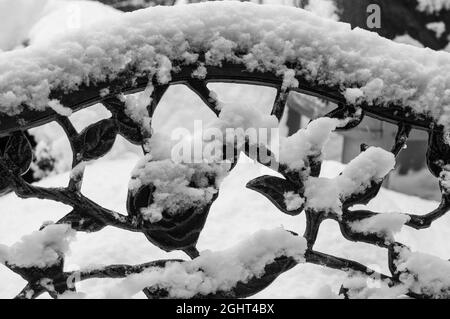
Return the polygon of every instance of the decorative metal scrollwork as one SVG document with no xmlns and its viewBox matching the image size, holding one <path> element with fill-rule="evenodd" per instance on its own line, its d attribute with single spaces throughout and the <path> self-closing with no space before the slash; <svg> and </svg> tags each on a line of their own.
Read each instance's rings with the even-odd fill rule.
<svg viewBox="0 0 450 319">
<path fill-rule="evenodd" d="M 143 77 L 134 82 L 129 81 L 129 74 L 123 74 L 111 82 L 97 83 L 95 87 L 81 86 L 77 92 L 52 92 L 52 97 L 60 100 L 62 104 L 76 110 L 101 102 L 111 112 L 112 116 L 91 125 L 78 133 L 68 118 L 57 115 L 50 109 L 44 112 L 28 111 L 14 117 L 0 116 L 0 136 L 3 136 L 0 151 L 0 194 L 12 189 L 19 197 L 47 199 L 60 202 L 72 207 L 72 211 L 56 223 L 69 224 L 74 230 L 82 232 L 99 232 L 107 225 L 130 231 L 143 233 L 150 242 L 167 251 L 183 250 L 192 258 L 198 257 L 196 243 L 207 217 L 211 206 L 218 194 L 214 195 L 207 205 L 191 208 L 174 216 L 163 212 L 163 217 L 158 223 L 150 223 L 140 218 L 139 209 L 152 203 L 153 185 L 146 185 L 129 194 L 127 206 L 128 215 L 123 215 L 105 208 L 83 195 L 80 190 L 83 178 L 83 169 L 76 166 L 85 161 L 94 160 L 103 156 L 111 149 L 118 133 L 133 144 L 142 145 L 147 137 L 141 127 L 124 113 L 124 104 L 118 95 L 143 91 L 149 78 Z M 356 128 L 364 116 L 372 116 L 398 125 L 398 132 L 391 150 L 397 156 L 406 142 L 411 128 L 426 130 L 429 134 L 427 162 L 432 173 L 438 178 L 450 161 L 450 146 L 444 143 L 443 128 L 435 124 L 432 119 L 416 115 L 397 106 L 366 105 L 358 106 L 348 105 L 338 89 L 312 83 L 298 77 L 299 87 L 295 90 L 308 94 L 318 96 L 338 104 L 338 108 L 325 116 L 349 120 L 344 129 Z M 343 236 L 348 240 L 368 243 L 388 249 L 390 275 L 378 274 L 380 279 L 388 281 L 392 285 L 399 281 L 400 271 L 396 268 L 397 250 L 402 244 L 388 241 L 381 235 L 355 232 L 349 225 L 353 222 L 369 218 L 379 213 L 363 210 L 350 210 L 354 205 L 367 203 L 378 194 L 383 181 L 375 181 L 363 192 L 343 198 L 343 215 L 339 216 L 332 212 L 315 211 L 309 208 L 305 210 L 307 224 L 304 236 L 307 241 L 306 262 L 370 276 L 377 272 L 357 262 L 315 251 L 314 246 L 321 223 L 328 218 L 338 222 Z M 27 183 L 21 176 L 27 171 L 32 159 L 32 149 L 22 131 L 54 120 L 61 125 L 68 137 L 74 154 L 72 166 L 74 171 L 66 188 L 46 188 Z M 170 84 L 185 84 L 195 92 L 217 116 L 219 112 L 217 102 L 211 95 L 207 87 L 207 82 L 226 82 L 247 83 L 275 87 L 277 92 L 272 111 L 277 118 L 281 119 L 288 92 L 282 90 L 282 79 L 273 73 L 248 72 L 243 65 L 225 64 L 220 67 L 208 66 L 205 80 L 195 79 L 190 76 L 197 66 L 182 66 L 180 71 L 173 74 L 169 85 L 154 83 L 151 105 L 147 106 L 150 117 Z M 64 255 L 57 264 L 47 268 L 25 268 L 6 263 L 7 267 L 24 278 L 29 283 L 16 298 L 34 298 L 47 291 L 53 297 L 77 287 L 67 285 L 67 280 L 74 272 L 64 272 Z M 275 206 L 288 215 L 297 215 L 303 212 L 303 207 L 293 210 L 287 209 L 283 194 L 291 191 L 304 197 L 304 179 L 280 164 L 279 172 L 285 177 L 261 176 L 248 183 L 247 187 L 260 193 L 272 201 Z M 230 291 L 218 291 L 214 294 L 197 295 L 193 298 L 240 298 L 250 296 L 264 289 L 279 275 L 295 266 L 297 261 L 289 257 L 280 257 L 266 266 L 262 275 L 236 284 Z M 161 260 L 139 265 L 112 265 L 79 273 L 80 280 L 95 278 L 122 278 L 152 267 L 162 268 L 169 262 L 184 262 L 180 260 Z M 442 200 L 440 206 L 430 213 L 421 216 L 411 215 L 406 225 L 418 229 L 429 227 L 434 220 L 444 215 L 450 208 L 450 193 L 442 188 Z M 157 287 L 146 287 L 144 292 L 148 298 L 163 298 L 168 296 L 167 291 Z M 321 168 L 320 158 L 309 157 L 310 176 L 318 176 Z M 410 296 L 423 298 L 430 297 L 425 293 L 411 292 Z M 50 291 L 42 279 L 51 280 L 55 289 Z M 99 91 L 109 88 L 109 95 L 101 96 Z"/>
</svg>

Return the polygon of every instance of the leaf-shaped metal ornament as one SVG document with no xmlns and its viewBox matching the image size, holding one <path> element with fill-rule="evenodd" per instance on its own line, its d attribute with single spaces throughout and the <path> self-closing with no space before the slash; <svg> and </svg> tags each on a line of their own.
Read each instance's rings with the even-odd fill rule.
<svg viewBox="0 0 450 319">
<path fill-rule="evenodd" d="M 93 124 L 88 127 L 80 134 L 84 145 L 82 149 L 81 155 L 83 160 L 87 161 L 96 159 L 101 157 L 107 153 L 112 147 L 115 141 L 117 133 L 117 128 L 113 119 L 105 119 Z"/>
<path fill-rule="evenodd" d="M 127 203 L 127 208 L 129 215 L 138 217 L 142 222 L 142 226 L 145 234 L 149 241 L 165 251 L 180 250 L 188 250 L 195 246 L 198 240 L 200 234 L 204 226 L 211 206 L 217 197 L 218 193 L 214 194 L 208 204 L 201 206 L 196 206 L 170 214 L 166 211 L 162 211 L 162 219 L 157 222 L 152 223 L 141 218 L 141 210 L 150 206 L 153 202 L 153 193 L 155 189 L 153 185 L 146 185 L 134 192 L 129 191 Z"/>
<path fill-rule="evenodd" d="M 21 131 L 12 134 L 9 138 L 6 144 L 3 156 L 8 159 L 11 164 L 13 164 L 12 170 L 17 174 L 23 174 L 27 172 L 31 164 L 33 158 L 31 145 L 24 133 Z"/>
<path fill-rule="evenodd" d="M 288 180 L 273 176 L 268 175 L 264 175 L 256 178 L 247 183 L 246 187 L 255 191 L 261 194 L 267 198 L 279 209 L 285 213 L 289 215 L 293 216 L 297 215 L 301 213 L 304 205 L 294 210 L 290 210 L 287 208 L 285 195 L 290 192 L 300 196 L 299 192 L 300 190 L 298 186 Z"/>
</svg>

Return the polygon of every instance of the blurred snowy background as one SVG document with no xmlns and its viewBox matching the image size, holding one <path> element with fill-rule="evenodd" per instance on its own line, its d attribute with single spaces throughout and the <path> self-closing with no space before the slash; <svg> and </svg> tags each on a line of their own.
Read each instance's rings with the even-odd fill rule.
<svg viewBox="0 0 450 319">
<path fill-rule="evenodd" d="M 49 50 L 49 41 L 81 28 L 86 28 L 103 18 L 119 16 L 132 9 L 149 5 L 145 0 L 105 1 L 56 0 L 0 0 L 0 51 L 22 50 L 29 46 L 40 46 Z M 268 229 L 282 225 L 286 228 L 301 234 L 306 226 L 303 215 L 293 218 L 280 213 L 267 199 L 244 187 L 248 181 L 262 174 L 272 174 L 265 167 L 243 159 L 222 184 L 219 198 L 213 205 L 209 219 L 199 241 L 199 249 L 223 250 L 260 229 Z M 124 263 L 133 264 L 161 258 L 183 258 L 184 254 L 174 252 L 168 254 L 151 245 L 142 235 L 108 227 L 102 231 L 92 234 L 78 234 L 65 266 L 72 271 L 90 265 Z M 141 149 L 118 137 L 112 150 L 107 156 L 87 166 L 82 192 L 102 206 L 125 213 L 127 189 L 131 171 L 142 153 Z M 376 199 L 367 206 L 372 210 L 386 212 L 403 212 L 419 214 L 430 211 L 438 205 L 439 193 L 436 179 L 430 177 L 422 162 L 412 168 L 394 172 Z M 64 186 L 68 181 L 72 155 L 68 141 L 60 127 L 54 122 L 29 131 L 35 142 L 35 157 L 30 178 L 42 186 Z M 14 243 L 24 235 L 39 228 L 45 220 L 57 220 L 69 211 L 69 207 L 53 202 L 32 199 L 22 200 L 10 193 L 0 197 L 0 243 L 8 245 Z M 270 287 L 255 297 L 279 298 L 316 297 L 335 298 L 345 275 L 341 272 L 303 263 L 282 276 Z M 174 128 L 185 127 L 192 131 L 194 120 L 213 121 L 214 117 L 195 94 L 183 85 L 175 85 L 168 90 L 154 116 L 152 125 L 155 131 L 169 134 Z M 366 244 L 347 242 L 341 235 L 336 223 L 328 221 L 323 224 L 316 246 L 318 250 L 358 261 L 377 270 L 387 272 L 387 251 Z M 385 141 L 392 141 L 392 130 L 383 124 L 373 121 L 362 125 L 359 132 L 351 136 L 334 134 L 325 151 L 326 161 L 321 175 L 329 177 L 336 176 L 346 161 L 345 151 L 352 152 L 352 146 L 364 142 L 387 146 Z M 434 224 L 431 229 L 419 231 L 406 228 L 396 235 L 399 240 L 416 250 L 424 251 L 448 260 L 450 249 L 447 240 L 450 229 L 450 217 L 445 216 Z M 215 84 L 209 86 L 218 96 L 221 101 L 242 103 L 257 106 L 262 112 L 269 113 L 275 94 L 274 89 L 247 85 Z M 293 1 L 253 1 L 302 7 L 320 16 L 335 20 L 339 20 L 339 11 L 334 2 L 327 0 Z M 0 298 L 12 298 L 25 284 L 21 277 L 0 266 Z M 102 106 L 96 105 L 75 113 L 70 118 L 79 130 L 111 114 Z M 104 297 L 116 280 L 90 280 L 80 284 L 80 289 L 90 297 Z M 291 112 L 289 124 L 287 111 L 280 125 L 283 134 L 289 134 L 293 125 L 304 126 L 314 114 L 299 115 Z M 289 103 L 292 107 L 324 102 L 301 96 L 292 96 Z M 421 46 L 420 41 L 406 33 L 395 37 L 396 41 Z M 426 1 L 420 1 L 422 10 L 439 10 Z M 445 31 L 445 24 L 429 26 L 442 35 Z M 160 3 L 185 4 L 187 0 L 154 1 Z M 425 157 L 423 148 L 418 157 Z M 417 141 L 424 141 L 423 136 L 418 136 Z M 293 118 L 299 123 L 292 125 Z"/>
</svg>

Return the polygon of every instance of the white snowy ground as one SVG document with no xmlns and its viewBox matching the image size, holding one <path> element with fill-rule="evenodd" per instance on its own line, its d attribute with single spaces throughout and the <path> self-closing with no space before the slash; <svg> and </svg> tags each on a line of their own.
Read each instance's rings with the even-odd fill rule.
<svg viewBox="0 0 450 319">
<path fill-rule="evenodd" d="M 219 250 L 230 247 L 260 229 L 271 229 L 281 225 L 300 234 L 304 231 L 304 216 L 290 217 L 281 213 L 266 199 L 257 193 L 245 188 L 245 182 L 259 175 L 270 173 L 267 169 L 258 165 L 243 162 L 238 164 L 234 170 L 223 182 L 218 200 L 214 204 L 198 245 L 200 251 L 208 249 Z M 161 258 L 186 257 L 181 253 L 166 253 L 149 243 L 143 235 L 124 231 L 109 227 L 99 232 L 91 234 L 78 233 L 77 239 L 71 246 L 71 252 L 66 261 L 66 269 L 74 269 L 91 265 L 125 263 L 134 264 Z M 88 166 L 83 191 L 86 195 L 106 207 L 125 213 L 125 207 L 127 188 L 130 172 L 139 157 L 135 154 L 129 153 L 112 160 L 102 160 Z M 43 221 L 60 219 L 70 208 L 53 202 L 32 199 L 24 200 L 19 199 L 12 193 L 0 199 L 1 214 L 0 233 L 0 243 L 9 245 L 17 241 L 22 235 L 27 234 L 39 228 Z M 269 288 L 255 296 L 265 298 L 334 297 L 345 277 L 344 273 L 309 264 L 301 264 L 277 279 Z M 323 224 L 316 247 L 317 250 L 356 260 L 387 273 L 387 255 L 385 250 L 365 244 L 353 243 L 343 240 L 336 223 L 330 221 Z M 396 236 L 398 240 L 411 246 L 413 250 L 427 252 L 446 259 L 450 256 L 450 247 L 446 240 L 450 234 L 450 216 L 445 216 L 434 224 L 431 229 L 419 231 L 406 228 Z M 422 214 L 436 207 L 436 203 L 382 189 L 379 195 L 369 206 L 373 210 L 385 212 L 406 212 Z M 21 278 L 4 267 L 0 265 L 0 298 L 11 298 L 22 289 L 25 283 Z M 78 285 L 78 290 L 86 293 L 88 298 L 102 298 L 117 280 L 88 280 Z M 63 185 L 68 179 L 68 173 L 48 178 L 39 184 L 45 186 Z M 331 161 L 325 163 L 323 172 L 326 177 L 336 175 L 343 166 L 339 163 Z M 141 293 L 135 297 L 144 297 Z"/>
</svg>

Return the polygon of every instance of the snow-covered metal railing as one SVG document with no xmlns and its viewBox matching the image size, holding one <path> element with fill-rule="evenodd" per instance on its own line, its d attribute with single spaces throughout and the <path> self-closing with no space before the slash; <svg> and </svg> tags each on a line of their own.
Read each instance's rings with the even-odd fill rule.
<svg viewBox="0 0 450 319">
<path fill-rule="evenodd" d="M 95 278 L 135 278 L 135 289 L 144 291 L 148 298 L 240 298 L 250 296 L 267 287 L 280 275 L 299 263 L 308 262 L 348 272 L 353 277 L 365 276 L 378 278 L 386 287 L 414 297 L 449 297 L 450 263 L 413 252 L 393 238 L 391 228 L 403 225 L 417 229 L 427 228 L 450 209 L 450 146 L 446 137 L 448 117 L 448 93 L 450 56 L 408 47 L 413 58 L 401 65 L 405 47 L 360 30 L 351 31 L 345 25 L 321 20 L 300 10 L 275 7 L 265 8 L 249 4 L 218 4 L 214 3 L 177 8 L 159 8 L 135 13 L 116 25 L 86 38 L 75 35 L 69 41 L 73 50 L 64 49 L 64 42 L 47 58 L 32 50 L 0 58 L 0 133 L 4 147 L 0 150 L 0 191 L 13 190 L 19 197 L 52 200 L 71 206 L 73 210 L 54 224 L 47 225 L 11 247 L 0 246 L 0 261 L 29 282 L 17 298 L 34 298 L 47 291 L 53 298 L 75 291 L 77 281 Z M 264 148 L 268 145 L 254 144 L 248 139 L 233 142 L 234 152 L 205 163 L 178 163 L 151 148 L 156 144 L 165 145 L 152 136 L 151 117 L 170 84 L 185 84 L 201 98 L 222 124 L 235 125 L 223 113 L 240 112 L 239 108 L 225 108 L 206 86 L 211 82 L 247 83 L 273 87 L 278 91 L 270 114 L 257 123 L 271 123 L 282 116 L 285 102 L 290 91 L 296 91 L 333 101 L 339 106 L 292 136 L 281 141 L 279 157 L 268 151 L 268 158 L 252 157 L 261 163 L 275 169 L 284 177 L 262 176 L 249 182 L 247 187 L 262 194 L 284 213 L 293 216 L 305 213 L 307 222 L 304 236 L 280 229 L 260 232 L 234 249 L 219 253 L 199 254 L 196 245 L 212 204 L 218 196 L 220 179 L 232 169 L 241 151 L 249 155 L 252 148 Z M 443 198 L 438 208 L 423 215 L 382 213 L 363 210 L 351 210 L 354 205 L 367 203 L 376 196 L 386 176 L 395 164 L 395 158 L 404 146 L 412 127 L 429 133 L 427 165 L 440 184 Z M 138 265 L 112 265 L 71 272 L 64 271 L 64 255 L 75 232 L 97 232 L 108 226 L 143 233 L 151 243 L 166 251 L 183 250 L 192 260 L 160 260 Z M 117 135 L 121 135 L 131 143 L 141 145 L 146 155 L 133 172 L 129 190 L 126 215 L 104 208 L 81 193 L 84 163 L 104 156 L 112 147 Z M 21 176 L 30 167 L 33 150 L 22 131 L 51 121 L 59 123 L 69 139 L 73 153 L 72 173 L 67 187 L 48 188 L 26 183 Z M 360 155 L 335 179 L 320 178 L 322 147 L 330 131 L 357 127 L 365 115 L 397 124 L 398 132 L 390 152 L 362 144 Z M 321 223 L 327 219 L 336 220 L 345 239 L 376 245 L 388 249 L 390 274 L 381 274 L 357 262 L 316 251 L 314 246 Z M 78 132 L 66 115 L 101 102 L 113 115 Z M 130 109 L 124 94 L 141 92 L 150 94 L 143 108 Z M 350 298 L 360 296 L 366 287 L 352 285 L 342 287 L 342 293 Z M 160 30 L 141 21 L 171 21 L 179 18 L 186 23 L 170 24 Z M 169 191 L 172 180 L 196 194 L 177 198 L 180 189 Z M 449 271 L 432 275 L 417 259 Z M 333 29 L 337 37 L 316 38 Z M 415 73 L 404 66 L 429 67 Z M 164 190 L 170 202 L 157 197 Z M 439 58 L 439 66 L 424 58 Z M 227 18 L 223 21 L 214 15 L 215 10 Z M 432 72 L 439 78 L 439 84 L 429 77 Z M 361 48 L 360 59 L 353 52 Z M 373 42 L 373 48 L 363 47 Z"/>
</svg>

